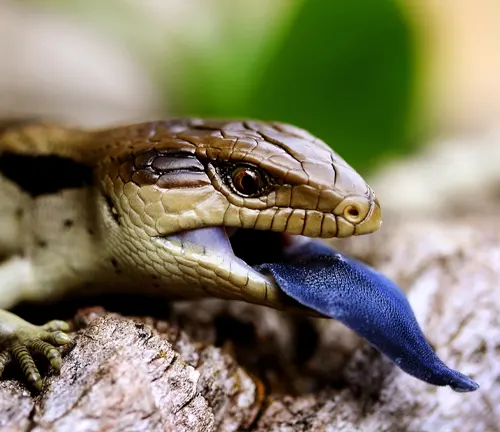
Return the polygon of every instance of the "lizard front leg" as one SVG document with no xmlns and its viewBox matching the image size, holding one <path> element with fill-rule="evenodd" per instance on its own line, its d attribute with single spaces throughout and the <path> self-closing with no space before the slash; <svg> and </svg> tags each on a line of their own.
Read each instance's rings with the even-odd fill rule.
<svg viewBox="0 0 500 432">
<path fill-rule="evenodd" d="M 72 339 L 64 332 L 69 330 L 68 324 L 63 321 L 54 320 L 42 326 L 36 326 L 5 310 L 0 309 L 0 379 L 9 361 L 14 360 L 20 366 L 28 382 L 38 390 L 41 390 L 42 384 L 41 376 L 32 357 L 32 353 L 37 353 L 46 357 L 54 369 L 59 371 L 61 364 L 61 357 L 55 346 L 67 344 Z M 31 273 L 30 262 L 22 258 L 15 257 L 0 265 L 0 306 L 9 307 L 24 298 L 29 289 L 33 289 L 34 282 Z"/>
</svg>

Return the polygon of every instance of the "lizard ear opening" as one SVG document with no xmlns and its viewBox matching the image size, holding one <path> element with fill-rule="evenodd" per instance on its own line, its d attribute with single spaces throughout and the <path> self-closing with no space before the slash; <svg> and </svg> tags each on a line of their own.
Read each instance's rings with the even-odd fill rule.
<svg viewBox="0 0 500 432">
<path fill-rule="evenodd" d="M 104 195 L 109 213 L 118 225 L 120 225 L 120 217 L 118 212 L 112 200 L 108 195 Z"/>
</svg>

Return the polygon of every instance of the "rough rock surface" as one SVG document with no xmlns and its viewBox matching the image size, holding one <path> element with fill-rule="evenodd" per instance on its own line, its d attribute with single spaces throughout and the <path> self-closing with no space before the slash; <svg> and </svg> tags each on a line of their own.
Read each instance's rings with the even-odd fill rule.
<svg viewBox="0 0 500 432">
<path fill-rule="evenodd" d="M 75 334 L 75 345 L 66 350 L 60 377 L 49 372 L 43 392 L 34 398 L 24 386 L 13 379 L 0 382 L 0 431 L 229 431 L 500 431 L 500 286 L 500 227 L 498 221 L 475 217 L 439 223 L 408 221 L 403 224 L 387 222 L 381 232 L 368 237 L 336 242 L 337 246 L 368 261 L 394 279 L 406 290 L 425 333 L 441 358 L 449 365 L 473 377 L 482 387 L 476 392 L 463 394 L 425 384 L 401 372 L 377 352 L 336 322 L 298 317 L 246 304 L 217 301 L 178 304 L 165 315 L 165 320 L 124 317 L 98 308 L 81 310 L 74 321 L 84 327 Z"/>
</svg>

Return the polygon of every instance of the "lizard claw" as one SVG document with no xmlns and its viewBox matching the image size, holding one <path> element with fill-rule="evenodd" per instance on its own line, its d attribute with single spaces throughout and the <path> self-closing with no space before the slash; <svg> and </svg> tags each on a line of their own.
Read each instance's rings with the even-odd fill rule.
<svg viewBox="0 0 500 432">
<path fill-rule="evenodd" d="M 52 321 L 42 326 L 35 326 L 27 322 L 16 316 L 5 311 L 0 311 L 0 344 L 4 349 L 0 353 L 0 379 L 8 363 L 14 361 L 19 364 L 23 373 L 30 384 L 39 391 L 42 389 L 42 379 L 39 371 L 33 359 L 32 354 L 36 353 L 41 355 L 48 359 L 52 367 L 59 373 L 62 363 L 62 358 L 56 346 L 64 345 L 70 342 L 71 338 L 61 330 L 69 330 L 68 324 L 62 321 Z"/>
</svg>

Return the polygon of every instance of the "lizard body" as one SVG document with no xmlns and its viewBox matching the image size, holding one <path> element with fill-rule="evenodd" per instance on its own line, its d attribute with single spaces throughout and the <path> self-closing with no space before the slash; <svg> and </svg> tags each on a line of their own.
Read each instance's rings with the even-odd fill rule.
<svg viewBox="0 0 500 432">
<path fill-rule="evenodd" d="M 346 162 L 319 139 L 294 126 L 279 123 L 227 120 L 174 119 L 102 130 L 88 131 L 50 124 L 0 122 L 0 256 L 8 257 L 0 266 L 0 308 L 7 310 L 22 300 L 37 301 L 55 299 L 73 292 L 135 291 L 172 298 L 187 299 L 211 296 L 340 319 L 394 359 L 401 350 L 423 349 L 430 361 L 425 365 L 402 361 L 401 367 L 416 376 L 439 385 L 449 385 L 462 392 L 478 388 L 473 381 L 439 363 L 423 336 L 403 295 L 382 276 L 315 243 L 310 238 L 347 237 L 375 232 L 381 224 L 380 206 L 371 188 Z M 67 343 L 64 324 L 57 321 L 38 328 L 5 311 L 0 311 L 0 374 L 12 355 L 19 362 L 31 383 L 40 389 L 41 379 L 28 351 L 43 352 L 57 369 L 61 359 L 52 345 Z M 303 265 L 313 267 L 324 261 L 329 266 L 323 280 L 304 279 L 300 286 L 294 281 L 302 279 L 295 258 L 300 250 L 313 258 Z M 415 339 L 399 339 L 385 329 L 387 304 L 401 316 L 400 323 Z M 329 280 L 338 277 L 348 289 L 349 299 L 339 307 L 330 295 Z M 368 324 L 357 326 L 358 320 L 368 313 L 373 315 L 373 332 Z M 362 310 L 355 306 L 358 300 L 369 306 Z M 438 371 L 431 378 L 428 370 Z M 272 264 L 285 261 L 290 265 Z"/>
</svg>

